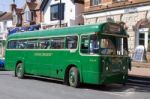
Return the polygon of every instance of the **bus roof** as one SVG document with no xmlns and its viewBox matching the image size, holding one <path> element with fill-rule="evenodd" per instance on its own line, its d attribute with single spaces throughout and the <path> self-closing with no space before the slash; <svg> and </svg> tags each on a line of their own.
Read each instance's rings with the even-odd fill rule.
<svg viewBox="0 0 150 99">
<path fill-rule="evenodd" d="M 14 39 L 29 38 L 42 37 L 46 36 L 44 37 L 49 36 L 54 36 L 63 35 L 61 36 L 66 35 L 71 35 L 87 33 L 98 32 L 102 32 L 103 30 L 103 26 L 107 24 L 108 23 L 104 23 L 100 24 L 86 25 L 81 25 L 70 27 L 68 27 L 56 29 L 43 30 L 35 31 L 22 32 L 13 34 L 8 37 L 8 39 Z"/>
</svg>

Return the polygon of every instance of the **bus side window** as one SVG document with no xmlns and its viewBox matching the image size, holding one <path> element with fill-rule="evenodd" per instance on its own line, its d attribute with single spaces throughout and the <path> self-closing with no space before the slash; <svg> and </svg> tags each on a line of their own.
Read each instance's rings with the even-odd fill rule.
<svg viewBox="0 0 150 99">
<path fill-rule="evenodd" d="M 49 39 L 42 39 L 39 41 L 38 48 L 41 49 L 49 49 L 50 43 L 49 44 Z"/>
<path fill-rule="evenodd" d="M 81 46 L 80 44 L 81 48 L 80 46 L 81 50 L 80 48 L 81 53 L 89 53 L 89 36 L 85 35 L 87 36 L 81 36 Z"/>
<path fill-rule="evenodd" d="M 19 40 L 17 44 L 17 49 L 25 49 L 26 47 L 26 45 L 27 41 L 25 40 Z"/>
<path fill-rule="evenodd" d="M 26 48 L 29 49 L 36 49 L 37 43 L 38 45 L 38 40 L 36 39 L 32 39 L 27 41 L 27 45 Z"/>
<path fill-rule="evenodd" d="M 55 38 L 51 38 L 51 49 L 64 49 L 64 45 L 65 44 L 64 40 L 65 42 L 64 37 L 53 37 Z"/>
<path fill-rule="evenodd" d="M 116 54 L 116 48 L 114 44 L 110 38 L 103 38 L 102 37 L 100 46 L 101 50 L 101 54 L 104 55 L 112 55 Z"/>
<path fill-rule="evenodd" d="M 69 49 L 76 49 L 77 47 L 77 38 L 78 40 L 77 36 L 69 36 L 67 37 L 66 38 L 66 48 Z"/>
<path fill-rule="evenodd" d="M 96 35 L 90 35 L 90 54 L 98 54 L 99 52 L 99 43 L 98 36 Z"/>
<path fill-rule="evenodd" d="M 8 44 L 7 48 L 10 49 L 16 49 L 17 47 L 17 41 L 15 40 L 13 41 L 9 41 Z"/>
</svg>

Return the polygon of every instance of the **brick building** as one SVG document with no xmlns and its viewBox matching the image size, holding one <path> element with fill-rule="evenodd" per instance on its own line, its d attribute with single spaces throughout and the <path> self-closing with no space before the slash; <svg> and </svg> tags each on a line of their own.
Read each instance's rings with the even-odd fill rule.
<svg viewBox="0 0 150 99">
<path fill-rule="evenodd" d="M 13 23 L 14 27 L 27 26 L 40 24 L 41 21 L 42 23 L 42 15 L 40 10 L 40 6 L 41 4 L 40 0 L 26 0 L 26 2 L 22 8 L 17 8 L 16 4 L 14 3 L 15 4 L 11 4 L 11 10 L 13 17 Z"/>
<path fill-rule="evenodd" d="M 148 33 L 150 21 L 150 0 L 85 0 L 84 17 L 84 22 L 85 24 L 100 23 L 108 21 L 119 22 L 124 22 L 128 28 L 127 31 L 129 35 L 128 43 L 129 47 L 129 50 L 131 53 L 132 54 L 136 46 L 140 45 L 144 45 L 147 50 L 148 46 L 148 43 L 150 40 Z"/>
<path fill-rule="evenodd" d="M 40 8 L 41 2 L 38 2 L 38 0 L 31 0 L 30 2 L 26 2 L 26 3 L 23 8 L 23 16 L 22 14 L 23 22 L 23 26 L 27 26 L 36 24 L 40 24 L 42 21 L 42 14 L 40 10 Z"/>
<path fill-rule="evenodd" d="M 12 21 L 13 25 L 13 27 L 22 26 L 22 19 L 23 9 L 19 8 L 17 8 L 16 4 L 11 4 L 11 10 L 13 18 L 12 19 L 13 23 Z"/>
</svg>

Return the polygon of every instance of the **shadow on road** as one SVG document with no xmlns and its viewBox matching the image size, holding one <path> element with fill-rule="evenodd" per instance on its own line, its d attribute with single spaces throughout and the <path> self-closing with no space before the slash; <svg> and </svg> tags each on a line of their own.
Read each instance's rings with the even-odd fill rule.
<svg viewBox="0 0 150 99">
<path fill-rule="evenodd" d="M 55 80 L 47 78 L 42 78 L 36 77 L 26 76 L 25 79 L 29 79 L 38 80 L 50 83 L 63 84 L 63 82 L 59 80 Z"/>
<path fill-rule="evenodd" d="M 131 84 L 133 85 L 129 84 L 125 85 L 119 84 L 103 85 L 98 85 L 84 84 L 80 84 L 82 85 L 78 88 L 80 89 L 84 89 L 95 90 L 100 91 L 115 92 L 150 92 L 150 86 L 143 85 Z M 27 79 L 31 79 L 38 80 L 50 83 L 61 84 L 63 85 L 63 82 L 62 81 L 58 81 L 49 79 L 46 79 L 34 77 L 26 77 Z"/>
<path fill-rule="evenodd" d="M 113 92 L 150 92 L 150 86 L 142 85 L 138 85 L 134 84 L 136 85 L 132 84 L 133 85 L 129 84 L 125 85 L 119 84 L 103 85 L 94 85 L 84 84 L 80 87 L 84 89 L 89 89 L 102 91 Z"/>
</svg>

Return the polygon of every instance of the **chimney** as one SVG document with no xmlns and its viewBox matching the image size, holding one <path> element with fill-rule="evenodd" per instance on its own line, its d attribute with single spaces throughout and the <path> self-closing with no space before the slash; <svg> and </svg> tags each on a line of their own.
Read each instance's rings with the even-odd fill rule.
<svg viewBox="0 0 150 99">
<path fill-rule="evenodd" d="M 17 8 L 16 4 L 11 4 L 10 6 L 11 12 L 14 10 L 16 10 L 16 6 Z"/>
</svg>

